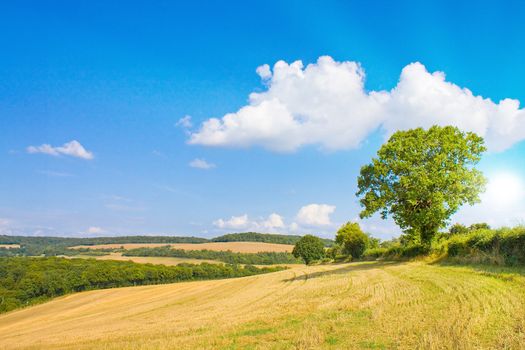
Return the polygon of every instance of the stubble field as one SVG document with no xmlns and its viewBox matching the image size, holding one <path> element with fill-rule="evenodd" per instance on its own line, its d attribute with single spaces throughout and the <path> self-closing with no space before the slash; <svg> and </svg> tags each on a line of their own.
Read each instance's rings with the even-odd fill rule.
<svg viewBox="0 0 525 350">
<path fill-rule="evenodd" d="M 480 271 L 468 267 L 439 266 L 420 263 L 386 263 L 375 262 L 299 267 L 280 272 L 243 278 L 90 291 L 66 296 L 47 303 L 0 316 L 0 344 L 6 349 L 285 349 L 492 349 L 498 348 L 521 349 L 525 346 L 525 281 L 522 271 L 508 273 Z"/>
</svg>

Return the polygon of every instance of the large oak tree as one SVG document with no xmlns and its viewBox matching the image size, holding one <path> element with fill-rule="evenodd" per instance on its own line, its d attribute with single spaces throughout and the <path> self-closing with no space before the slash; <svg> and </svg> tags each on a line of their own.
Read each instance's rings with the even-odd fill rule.
<svg viewBox="0 0 525 350">
<path fill-rule="evenodd" d="M 486 180 L 480 171 L 474 168 L 485 149 L 483 138 L 471 132 L 462 132 L 458 128 L 450 126 L 442 127 L 434 126 L 427 130 L 421 128 L 395 132 L 380 149 L 371 163 L 362 167 L 358 179 L 358 196 L 364 209 L 360 214 L 361 218 L 369 217 L 379 211 L 383 220 L 391 215 L 396 223 L 411 239 L 428 245 L 439 229 L 446 226 L 450 217 L 465 203 L 472 205 L 479 202 L 479 194 L 484 191 Z"/>
</svg>

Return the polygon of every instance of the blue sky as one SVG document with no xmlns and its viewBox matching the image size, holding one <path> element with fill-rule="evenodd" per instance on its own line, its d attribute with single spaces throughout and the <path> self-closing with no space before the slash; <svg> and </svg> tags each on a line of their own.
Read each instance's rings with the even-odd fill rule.
<svg viewBox="0 0 525 350">
<path fill-rule="evenodd" d="M 0 233 L 35 235 L 76 235 L 164 234 L 213 236 L 221 233 L 253 229 L 268 232 L 315 233 L 330 237 L 341 223 L 357 218 L 360 209 L 354 195 L 359 168 L 370 160 L 390 132 L 402 128 L 448 123 L 484 134 L 490 149 L 479 166 L 492 181 L 481 205 L 460 211 L 452 220 L 468 223 L 486 220 L 496 226 L 522 223 L 525 219 L 525 113 L 517 101 L 525 101 L 525 38 L 525 4 L 521 2 L 449 1 L 423 2 L 315 1 L 216 2 L 125 2 L 20 2 L 0 4 Z M 387 238 L 400 233 L 393 223 L 375 217 L 360 223 L 377 237 Z"/>
</svg>

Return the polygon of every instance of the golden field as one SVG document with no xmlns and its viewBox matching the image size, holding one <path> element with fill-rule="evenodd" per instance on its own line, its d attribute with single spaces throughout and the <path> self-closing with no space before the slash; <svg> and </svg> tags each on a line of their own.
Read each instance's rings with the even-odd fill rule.
<svg viewBox="0 0 525 350">
<path fill-rule="evenodd" d="M 372 262 L 335 265 L 303 266 L 280 272 L 242 278 L 91 291 L 65 296 L 43 304 L 0 315 L 0 346 L 5 349 L 381 349 L 523 349 L 525 345 L 525 279 L 521 271 L 507 273 L 480 271 L 466 267 L 440 266 L 421 263 L 389 263 Z"/>
<path fill-rule="evenodd" d="M 189 258 L 167 257 L 151 257 L 129 256 L 122 256 L 122 253 L 109 253 L 108 255 L 98 256 L 82 255 L 82 254 L 74 256 L 69 257 L 63 256 L 69 258 L 84 258 L 102 260 L 133 261 L 131 262 L 142 263 L 159 264 L 169 266 L 174 266 L 181 263 L 186 263 L 197 264 L 206 263 L 225 264 L 222 262 L 217 260 L 195 259 Z"/>
<path fill-rule="evenodd" d="M 84 248 L 89 249 L 117 249 L 123 247 L 123 249 L 130 249 L 146 247 L 154 248 L 155 247 L 170 246 L 174 249 L 191 250 L 198 250 L 229 251 L 243 253 L 272 252 L 291 252 L 294 246 L 292 245 L 257 242 L 211 242 L 209 243 L 176 243 L 172 244 L 166 243 L 139 243 L 117 244 L 86 245 L 82 245 L 71 247 L 71 249 L 80 249 Z"/>
<path fill-rule="evenodd" d="M 122 253 L 112 252 L 106 255 L 98 256 L 87 255 L 63 256 L 65 258 L 80 258 L 89 259 L 106 260 L 129 261 L 145 264 L 157 264 L 169 266 L 174 266 L 182 263 L 199 264 L 203 263 L 218 264 L 226 264 L 222 261 L 218 260 L 200 259 L 169 257 L 158 257 L 150 256 L 152 257 L 134 256 L 123 256 Z M 273 266 L 296 267 L 301 264 L 274 264 Z M 255 264 L 254 266 L 263 268 L 272 266 L 273 265 L 261 265 Z"/>
<path fill-rule="evenodd" d="M 20 248 L 20 245 L 18 244 L 0 244 L 0 248 L 5 248 L 9 249 L 12 248 Z"/>
</svg>

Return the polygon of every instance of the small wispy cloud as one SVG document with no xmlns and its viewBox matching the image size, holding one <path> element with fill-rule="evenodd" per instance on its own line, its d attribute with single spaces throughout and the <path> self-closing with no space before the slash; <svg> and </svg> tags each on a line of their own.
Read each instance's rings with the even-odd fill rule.
<svg viewBox="0 0 525 350">
<path fill-rule="evenodd" d="M 64 144 L 65 145 L 55 147 L 48 144 L 43 144 L 39 146 L 30 146 L 26 149 L 28 153 L 33 154 L 40 153 L 55 156 L 63 155 L 70 156 L 83 159 L 90 160 L 94 158 L 93 152 L 87 151 L 76 139 L 71 141 Z"/>
<path fill-rule="evenodd" d="M 48 176 L 53 177 L 69 177 L 73 176 L 73 175 L 69 173 L 53 171 L 49 170 L 39 170 L 38 173 Z"/>
<path fill-rule="evenodd" d="M 104 206 L 108 209 L 116 211 L 128 211 L 130 212 L 143 211 L 146 209 L 145 208 L 141 206 L 135 206 L 122 204 L 116 203 L 108 203 Z"/>
<path fill-rule="evenodd" d="M 91 234 L 98 234 L 106 232 L 100 227 L 94 226 L 90 226 L 86 231 L 86 233 Z"/>
<path fill-rule="evenodd" d="M 116 211 L 131 212 L 137 212 L 147 210 L 142 204 L 138 203 L 133 199 L 113 194 L 108 195 L 103 195 L 105 202 L 104 207 L 110 210 Z"/>
<path fill-rule="evenodd" d="M 192 121 L 191 122 L 192 117 L 188 115 L 185 115 L 185 116 L 179 119 L 175 125 L 175 126 L 180 127 L 186 128 L 187 129 L 192 127 L 193 126 Z"/>
<path fill-rule="evenodd" d="M 153 150 L 152 153 L 154 155 L 161 158 L 167 158 L 165 154 L 157 150 Z"/>
<path fill-rule="evenodd" d="M 208 170 L 216 167 L 216 165 L 212 163 L 210 163 L 203 159 L 197 158 L 193 160 L 189 163 L 190 168 L 191 167 L 201 169 Z"/>
</svg>

